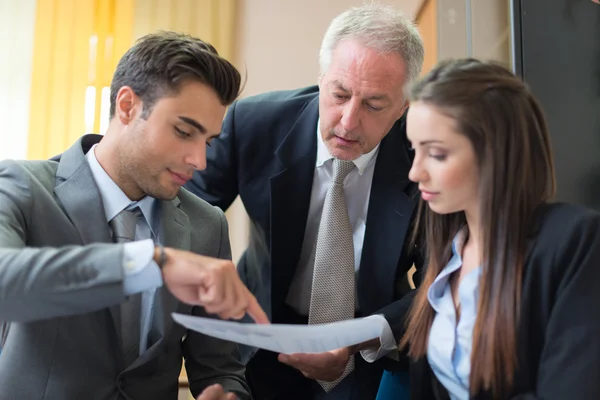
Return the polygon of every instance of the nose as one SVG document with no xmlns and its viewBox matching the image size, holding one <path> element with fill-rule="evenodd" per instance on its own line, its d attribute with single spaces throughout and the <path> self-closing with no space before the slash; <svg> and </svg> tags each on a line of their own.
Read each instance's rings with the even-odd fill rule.
<svg viewBox="0 0 600 400">
<path fill-rule="evenodd" d="M 409 172 L 408 177 L 411 181 L 416 182 L 423 182 L 427 180 L 427 174 L 425 170 L 422 166 L 421 164 L 421 160 L 417 157 L 415 157 L 412 164 L 411 168 Z"/>
<path fill-rule="evenodd" d="M 359 116 L 360 108 L 360 104 L 359 99 L 352 99 L 346 103 L 344 108 L 342 117 L 340 122 L 342 127 L 345 131 L 352 131 L 356 129 L 360 124 L 360 114 Z"/>
<path fill-rule="evenodd" d="M 207 164 L 206 157 L 206 144 L 203 140 L 200 144 L 190 147 L 192 151 L 188 156 L 186 160 L 187 164 L 192 166 L 196 170 L 202 170 L 206 169 Z"/>
</svg>

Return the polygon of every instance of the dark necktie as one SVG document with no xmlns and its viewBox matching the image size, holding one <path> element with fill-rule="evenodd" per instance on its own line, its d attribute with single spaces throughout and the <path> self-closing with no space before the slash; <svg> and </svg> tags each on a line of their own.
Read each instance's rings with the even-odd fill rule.
<svg viewBox="0 0 600 400">
<path fill-rule="evenodd" d="M 121 304 L 121 327 L 122 347 L 126 365 L 131 365 L 139 355 L 140 339 L 141 293 L 138 293 L 130 296 L 125 302 Z M 114 241 L 118 243 L 130 242 L 135 240 L 135 235 L 137 220 L 142 215 L 140 209 L 136 207 L 134 210 L 123 210 L 109 222 L 113 230 Z"/>
</svg>

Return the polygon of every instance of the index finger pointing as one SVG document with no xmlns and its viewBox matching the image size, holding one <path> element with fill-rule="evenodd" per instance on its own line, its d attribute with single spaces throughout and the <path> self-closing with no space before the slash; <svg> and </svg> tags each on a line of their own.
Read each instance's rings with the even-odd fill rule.
<svg viewBox="0 0 600 400">
<path fill-rule="evenodd" d="M 259 304 L 255 297 L 253 295 L 249 294 L 250 297 L 248 307 L 246 311 L 252 318 L 256 323 L 261 324 L 269 324 L 270 322 L 266 314 Z"/>
</svg>

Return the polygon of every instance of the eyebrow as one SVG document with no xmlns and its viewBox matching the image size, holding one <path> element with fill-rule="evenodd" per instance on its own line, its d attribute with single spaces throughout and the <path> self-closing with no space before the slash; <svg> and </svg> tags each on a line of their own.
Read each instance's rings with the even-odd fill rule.
<svg viewBox="0 0 600 400">
<path fill-rule="evenodd" d="M 368 97 L 364 99 L 368 101 L 371 100 L 379 101 L 380 100 L 389 100 L 389 96 L 386 94 L 379 94 L 381 95 L 376 95 Z M 335 79 L 332 83 L 339 89 L 347 93 L 350 93 L 348 89 L 345 88 L 342 84 L 342 83 Z"/>
<path fill-rule="evenodd" d="M 201 124 L 195 120 L 184 116 L 178 116 L 179 119 L 184 122 L 192 126 L 198 130 L 202 133 L 205 134 L 207 133 L 207 129 Z"/>
<path fill-rule="evenodd" d="M 443 143 L 443 141 L 439 140 L 427 140 L 419 142 L 419 145 L 423 146 L 425 145 L 439 143 Z"/>
<path fill-rule="evenodd" d="M 348 93 L 349 91 L 344 87 L 340 81 L 336 80 L 335 80 L 331 82 L 335 87 L 342 90 L 343 91 Z"/>
<path fill-rule="evenodd" d="M 365 99 L 367 100 L 387 100 L 390 98 L 386 95 L 376 95 L 374 96 L 372 96 Z"/>
</svg>

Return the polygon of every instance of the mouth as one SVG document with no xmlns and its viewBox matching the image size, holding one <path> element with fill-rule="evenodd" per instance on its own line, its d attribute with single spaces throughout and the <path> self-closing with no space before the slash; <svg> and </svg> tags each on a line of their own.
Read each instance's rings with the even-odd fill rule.
<svg viewBox="0 0 600 400">
<path fill-rule="evenodd" d="M 421 189 L 419 189 L 421 192 L 421 196 L 424 201 L 430 201 L 434 199 L 439 193 L 440 192 L 433 192 Z"/>
<path fill-rule="evenodd" d="M 176 173 L 170 170 L 169 171 L 169 172 L 174 182 L 181 186 L 185 185 L 191 178 L 192 180 L 192 175 L 188 175 Z"/>
<path fill-rule="evenodd" d="M 344 138 L 335 134 L 333 134 L 333 139 L 339 144 L 346 145 L 350 145 L 358 143 L 358 140 L 348 139 L 350 138 Z"/>
</svg>

